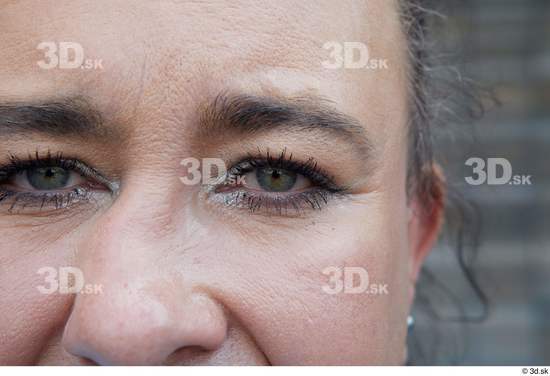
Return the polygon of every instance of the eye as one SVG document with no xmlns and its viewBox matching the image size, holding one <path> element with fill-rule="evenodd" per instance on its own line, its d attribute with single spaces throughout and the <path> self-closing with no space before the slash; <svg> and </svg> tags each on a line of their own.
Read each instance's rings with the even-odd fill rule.
<svg viewBox="0 0 550 376">
<path fill-rule="evenodd" d="M 15 189 L 29 191 L 27 190 L 46 191 L 57 191 L 71 189 L 86 182 L 86 179 L 76 172 L 59 166 L 42 166 L 40 167 L 30 167 L 20 171 L 13 176 L 11 183 Z"/>
<path fill-rule="evenodd" d="M 307 178 L 300 174 L 295 172 L 279 168 L 267 167 L 259 167 L 254 170 L 244 175 L 244 186 L 250 189 L 271 192 L 292 192 L 304 190 L 311 186 L 311 182 Z"/>
<path fill-rule="evenodd" d="M 274 157 L 269 151 L 263 153 L 259 150 L 257 155 L 249 154 L 247 158 L 235 164 L 229 169 L 224 182 L 209 190 L 209 198 L 216 203 L 221 203 L 230 208 L 246 208 L 255 213 L 269 215 L 289 216 L 302 215 L 307 210 L 318 210 L 327 205 L 330 199 L 343 197 L 347 195 L 346 188 L 336 185 L 333 178 L 323 169 L 319 167 L 313 157 L 306 160 L 295 160 L 284 149 L 279 155 Z"/>
<path fill-rule="evenodd" d="M 92 202 L 106 194 L 114 194 L 118 189 L 118 184 L 106 178 L 98 171 L 77 159 L 64 159 L 60 153 L 53 155 L 49 152 L 43 157 L 37 152 L 35 156 L 24 160 L 10 154 L 10 163 L 0 167 L 0 215 L 6 208 L 8 213 L 34 214 L 40 212 L 46 212 L 52 209 L 67 209 L 77 204 Z"/>
</svg>

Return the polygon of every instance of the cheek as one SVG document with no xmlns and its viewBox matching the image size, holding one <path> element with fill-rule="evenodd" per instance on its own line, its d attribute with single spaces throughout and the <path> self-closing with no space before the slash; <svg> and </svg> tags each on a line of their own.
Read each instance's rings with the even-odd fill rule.
<svg viewBox="0 0 550 376">
<path fill-rule="evenodd" d="M 234 237 L 230 249 L 239 250 L 239 263 L 226 261 L 227 269 L 216 274 L 229 274 L 225 291 L 231 291 L 234 301 L 229 303 L 243 319 L 270 360 L 277 364 L 395 364 L 403 361 L 407 288 L 407 232 L 404 200 L 385 200 L 383 196 L 372 195 L 355 205 L 342 206 L 314 221 L 279 230 L 272 226 L 265 229 L 257 228 L 255 236 Z"/>
<path fill-rule="evenodd" d="M 55 293 L 49 294 L 40 291 L 39 287 L 49 290 L 54 286 L 49 278 L 52 270 L 59 270 L 60 266 L 70 265 L 71 254 L 69 244 L 65 242 L 56 242 L 46 237 L 37 237 L 29 236 L 29 229 L 21 229 L 5 226 L 0 233 L 0 238 L 4 239 L 0 248 L 2 270 L 0 274 L 0 327 L 0 365 L 32 364 L 47 345 L 53 335 L 62 328 L 68 315 L 72 298 L 68 295 L 63 295 Z"/>
<path fill-rule="evenodd" d="M 351 204 L 347 204 L 319 213 L 318 218 L 289 225 L 260 224 L 244 216 L 236 223 L 196 220 L 192 239 L 186 239 L 195 246 L 177 254 L 170 250 L 166 265 L 155 260 L 161 270 L 176 270 L 196 285 L 205 286 L 234 313 L 274 364 L 394 364 L 402 361 L 399 351 L 404 340 L 407 250 L 404 200 L 386 198 L 383 194 L 372 194 Z M 3 271 L 0 275 L 2 317 L 8 318 L 0 322 L 1 343 L 10 345 L 0 349 L 0 364 L 31 363 L 44 349 L 54 335 L 62 330 L 68 316 L 72 299 L 71 295 L 41 294 L 36 287 L 47 285 L 44 275 L 38 275 L 39 268 L 77 265 L 83 267 L 87 276 L 89 271 L 74 258 L 78 235 L 61 234 L 59 226 L 53 225 L 36 230 L 36 236 L 29 236 L 28 229 L 3 230 L 2 261 Z M 360 283 L 358 274 L 346 288 L 346 273 L 364 273 L 356 270 L 362 270 L 368 274 L 368 290 L 357 292 Z"/>
</svg>

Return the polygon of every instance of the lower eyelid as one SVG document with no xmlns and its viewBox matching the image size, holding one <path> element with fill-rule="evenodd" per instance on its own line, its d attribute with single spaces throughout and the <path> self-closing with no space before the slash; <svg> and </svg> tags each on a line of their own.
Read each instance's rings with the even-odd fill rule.
<svg viewBox="0 0 550 376">
<path fill-rule="evenodd" d="M 219 193 L 211 192 L 208 198 L 215 203 L 220 204 L 233 209 L 247 209 L 251 212 L 261 214 L 289 216 L 299 216 L 308 212 L 319 211 L 329 204 L 331 199 L 336 198 L 342 194 L 325 190 L 321 188 L 317 188 L 304 192 L 277 193 L 273 194 L 264 192 L 256 194 L 252 193 L 248 190 L 239 190 L 228 192 Z"/>
<path fill-rule="evenodd" d="M 111 195 L 112 193 L 109 189 L 99 183 L 95 183 L 74 170 L 70 179 L 67 183 L 67 187 L 62 189 L 38 191 L 31 186 L 28 182 L 21 186 L 9 186 L 9 177 L 0 179 L 0 214 L 7 212 L 11 214 L 33 214 L 46 213 L 63 209 L 70 209 L 78 205 L 82 205 L 93 202 L 102 195 L 107 194 Z M 17 173 L 20 179 L 24 171 Z"/>
<path fill-rule="evenodd" d="M 90 203 L 94 201 L 97 193 L 84 188 L 76 188 L 69 191 L 61 192 L 47 192 L 37 193 L 9 191 L 11 190 L 0 191 L 0 214 L 7 212 L 11 214 L 31 214 L 46 213 L 58 210 L 67 209 L 71 209 L 76 205 Z"/>
</svg>

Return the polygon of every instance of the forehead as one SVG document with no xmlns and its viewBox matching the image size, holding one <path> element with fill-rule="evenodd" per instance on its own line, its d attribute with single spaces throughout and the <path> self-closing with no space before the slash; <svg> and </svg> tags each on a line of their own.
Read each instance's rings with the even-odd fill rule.
<svg viewBox="0 0 550 376">
<path fill-rule="evenodd" d="M 29 100 L 68 94 L 92 97 L 106 111 L 124 104 L 162 109 L 166 106 L 183 107 L 227 89 L 266 94 L 300 95 L 316 94 L 332 100 L 346 113 L 364 120 L 366 103 L 371 117 L 379 115 L 381 120 L 389 111 L 396 111 L 396 99 L 402 95 L 405 84 L 404 44 L 394 1 L 381 0 L 365 1 L 164 1 L 51 1 L 9 1 L 2 4 L 0 15 L 0 42 L 6 58 L 0 60 L 0 100 Z M 369 58 L 388 61 L 388 69 L 327 69 L 323 62 L 334 62 L 334 48 L 326 48 L 326 43 L 332 41 L 342 46 L 347 42 L 360 42 L 367 46 Z M 93 64 L 98 63 L 97 69 L 41 69 L 37 63 L 45 60 L 46 48 L 36 48 L 43 42 L 54 45 L 59 55 L 60 42 L 74 43 L 81 47 L 84 57 Z"/>
</svg>

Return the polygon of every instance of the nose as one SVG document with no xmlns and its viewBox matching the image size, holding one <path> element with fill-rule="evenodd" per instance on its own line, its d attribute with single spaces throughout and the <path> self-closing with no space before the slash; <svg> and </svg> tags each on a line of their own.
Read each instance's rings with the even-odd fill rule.
<svg viewBox="0 0 550 376">
<path fill-rule="evenodd" d="M 66 351 L 75 356 L 88 359 L 100 365 L 159 365 L 175 352 L 187 347 L 215 350 L 223 344 L 227 333 L 227 320 L 223 307 L 207 293 L 205 286 L 197 286 L 192 278 L 178 270 L 170 269 L 172 263 L 166 261 L 166 253 L 174 252 L 173 246 L 164 245 L 166 239 L 150 236 L 151 226 L 144 221 L 129 221 L 128 214 L 112 215 L 97 224 L 89 231 L 90 235 L 79 244 L 79 265 L 86 283 L 93 283 L 94 289 L 77 294 L 64 331 L 62 342 Z M 168 237 L 166 230 L 161 237 Z M 161 265 L 159 259 L 165 260 Z"/>
<path fill-rule="evenodd" d="M 180 310 L 173 310 L 168 306 L 150 297 L 144 296 L 137 291 L 126 290 L 115 296 L 87 301 L 81 298 L 77 301 L 65 328 L 63 342 L 66 351 L 78 357 L 88 359 L 100 365 L 160 365 L 172 354 L 181 349 L 188 347 L 199 347 L 205 350 L 215 350 L 224 342 L 227 327 L 222 311 L 208 296 L 194 295 L 172 304 L 181 306 Z"/>
</svg>

